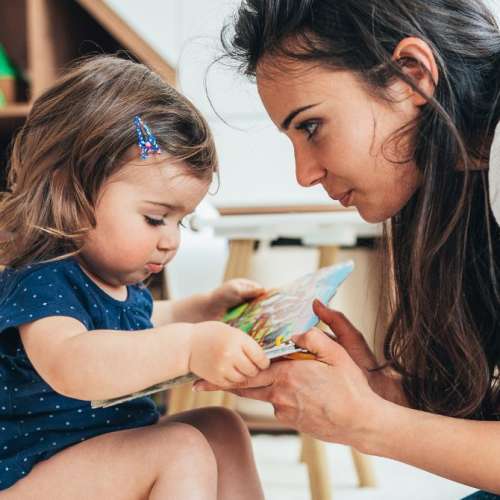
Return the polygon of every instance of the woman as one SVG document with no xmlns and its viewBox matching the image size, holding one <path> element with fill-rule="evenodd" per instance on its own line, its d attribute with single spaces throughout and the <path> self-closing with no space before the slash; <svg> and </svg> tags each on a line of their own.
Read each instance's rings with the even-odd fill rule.
<svg viewBox="0 0 500 500">
<path fill-rule="evenodd" d="M 384 361 L 378 362 L 359 333 L 343 315 L 315 302 L 314 311 L 336 334 L 337 342 L 315 329 L 297 338 L 297 343 L 317 354 L 318 361 L 284 361 L 276 364 L 233 393 L 273 403 L 278 420 L 323 440 L 351 445 L 366 453 L 389 457 L 491 492 L 500 493 L 500 438 L 498 374 L 500 355 L 500 293 L 499 287 L 500 231 L 494 216 L 500 220 L 500 201 L 496 196 L 496 172 L 500 171 L 499 142 L 494 141 L 496 124 L 500 121 L 500 32 L 492 13 L 481 0 L 244 0 L 237 15 L 234 33 L 224 30 L 224 46 L 246 75 L 255 76 L 260 96 L 273 122 L 293 142 L 297 180 L 304 188 L 320 183 L 332 198 L 358 209 L 364 219 L 371 222 L 387 221 L 388 296 L 391 314 L 384 342 Z M 474 498 L 498 498 L 480 492 Z M 203 382 L 197 389 L 214 389 Z"/>
</svg>

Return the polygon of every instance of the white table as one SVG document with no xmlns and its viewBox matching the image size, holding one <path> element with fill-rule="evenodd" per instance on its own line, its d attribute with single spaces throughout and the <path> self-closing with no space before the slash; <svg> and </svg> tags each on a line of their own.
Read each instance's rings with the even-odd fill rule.
<svg viewBox="0 0 500 500">
<path fill-rule="evenodd" d="M 382 229 L 380 224 L 371 224 L 364 221 L 356 210 L 343 208 L 332 204 L 332 206 L 276 207 L 273 212 L 273 207 L 268 207 L 265 213 L 261 209 L 249 207 L 243 208 L 222 209 L 219 216 L 196 215 L 191 222 L 194 229 L 212 228 L 216 236 L 226 237 L 230 240 L 272 240 L 280 237 L 293 238 L 300 238 L 305 245 L 318 246 L 355 246 L 358 237 L 376 237 L 381 235 Z"/>
</svg>

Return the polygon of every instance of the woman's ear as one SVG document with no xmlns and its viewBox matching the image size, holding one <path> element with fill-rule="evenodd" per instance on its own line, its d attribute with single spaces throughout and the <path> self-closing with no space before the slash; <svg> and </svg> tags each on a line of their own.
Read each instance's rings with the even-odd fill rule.
<svg viewBox="0 0 500 500">
<path fill-rule="evenodd" d="M 429 45 L 424 41 L 416 37 L 407 37 L 400 41 L 393 53 L 393 60 L 401 66 L 401 70 L 414 81 L 414 82 L 425 95 L 433 96 L 439 79 L 439 72 L 434 55 Z M 407 91 L 407 97 L 410 98 L 415 106 L 424 106 L 429 100 L 410 87 Z"/>
</svg>

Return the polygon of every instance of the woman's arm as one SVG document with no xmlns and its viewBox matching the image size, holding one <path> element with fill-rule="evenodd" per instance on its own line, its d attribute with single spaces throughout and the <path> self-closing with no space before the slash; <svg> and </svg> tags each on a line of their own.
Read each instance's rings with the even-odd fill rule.
<svg viewBox="0 0 500 500">
<path fill-rule="evenodd" d="M 434 415 L 402 406 L 382 397 L 383 390 L 379 387 L 377 393 L 367 377 L 370 373 L 359 366 L 343 346 L 316 328 L 296 339 L 296 343 L 315 354 L 319 361 L 281 361 L 273 363 L 270 368 L 231 391 L 239 396 L 272 402 L 278 420 L 302 432 L 310 434 L 321 440 L 350 445 L 365 453 L 383 456 L 413 465 L 439 475 L 488 491 L 500 493 L 500 422 L 479 422 Z M 217 390 L 205 382 L 200 382 L 195 386 L 199 390 Z M 391 387 L 389 394 L 399 399 L 398 391 Z M 358 353 L 364 360 L 366 355 Z"/>
<path fill-rule="evenodd" d="M 382 456 L 404 462 L 433 473 L 490 492 L 500 494 L 500 422 L 474 421 L 437 415 L 402 407 L 383 400 L 371 420 L 370 430 L 366 435 L 363 443 L 360 442 L 359 449 L 368 453 Z"/>
</svg>

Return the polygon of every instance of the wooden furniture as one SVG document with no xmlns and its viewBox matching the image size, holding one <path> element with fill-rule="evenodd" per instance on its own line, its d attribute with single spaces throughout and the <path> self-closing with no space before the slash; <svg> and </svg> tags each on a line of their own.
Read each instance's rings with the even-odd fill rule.
<svg viewBox="0 0 500 500">
<path fill-rule="evenodd" d="M 375 237 L 381 234 L 381 226 L 368 224 L 362 220 L 357 212 L 333 205 L 319 206 L 270 207 L 260 208 L 239 207 L 232 209 L 220 210 L 221 217 L 209 219 L 195 218 L 191 224 L 198 229 L 212 227 L 216 236 L 223 236 L 229 239 L 229 259 L 227 263 L 224 279 L 248 276 L 256 242 L 262 239 L 271 240 L 280 237 L 300 238 L 305 244 L 319 247 L 319 267 L 332 265 L 336 260 L 338 246 L 354 246 L 358 237 Z M 301 460 L 307 465 L 312 500 L 330 500 L 332 496 L 325 451 L 323 443 L 305 434 L 300 434 L 302 446 Z M 231 395 L 220 392 L 208 393 L 194 393 L 189 384 L 172 390 L 168 409 L 170 414 L 185 410 L 207 406 L 218 405 L 234 408 L 234 400 Z M 352 458 L 356 470 L 360 487 L 375 486 L 375 479 L 370 459 L 351 447 Z M 275 419 L 266 421 L 246 421 L 250 429 L 275 431 L 283 428 Z"/>
<path fill-rule="evenodd" d="M 133 30 L 102 0 L 0 0 L 0 42 L 23 77 L 16 85 L 16 101 L 12 104 L 0 108 L 0 188 L 5 187 L 5 168 L 8 152 L 8 146 L 15 131 L 21 126 L 29 111 L 31 104 L 56 78 L 68 63 L 77 58 L 88 54 L 111 53 L 125 51 L 134 59 L 147 64 L 171 84 L 175 84 L 175 70 L 140 36 Z"/>
</svg>

